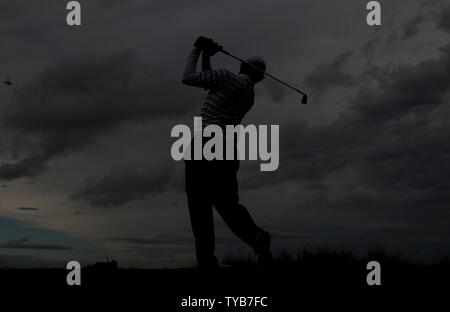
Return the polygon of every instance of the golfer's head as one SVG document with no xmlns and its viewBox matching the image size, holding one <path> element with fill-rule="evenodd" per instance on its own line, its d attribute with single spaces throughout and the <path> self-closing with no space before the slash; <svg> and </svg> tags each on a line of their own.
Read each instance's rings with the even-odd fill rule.
<svg viewBox="0 0 450 312">
<path fill-rule="evenodd" d="M 244 62 L 241 63 L 240 72 L 238 73 L 247 75 L 256 83 L 264 79 L 264 73 L 266 69 L 266 63 L 261 57 L 255 56 L 252 57 L 246 60 L 246 63 Z M 250 64 L 251 66 L 248 65 Z"/>
</svg>

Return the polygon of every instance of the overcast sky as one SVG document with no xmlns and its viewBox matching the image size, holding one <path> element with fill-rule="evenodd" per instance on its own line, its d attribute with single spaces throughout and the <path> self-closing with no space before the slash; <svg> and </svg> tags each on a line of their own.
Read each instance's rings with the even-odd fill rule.
<svg viewBox="0 0 450 312">
<path fill-rule="evenodd" d="M 361 251 L 374 247 L 385 247 L 414 258 L 434 259 L 450 252 L 450 124 L 450 5 L 444 1 L 432 0 L 382 1 L 382 27 L 369 27 L 366 23 L 366 0 L 330 1 L 189 1 L 99 0 L 82 1 L 82 27 L 67 27 L 65 1 L 0 1 L 0 77 L 2 81 L 9 75 L 13 85 L 2 84 L 0 90 L 0 266 L 49 266 L 77 260 L 85 264 L 104 260 L 106 253 L 122 266 L 140 267 L 185 266 L 194 264 L 193 242 L 183 186 L 183 164 L 172 160 L 170 129 L 179 122 L 191 125 L 205 97 L 205 91 L 180 84 L 186 58 L 196 37 L 201 34 L 215 39 L 229 51 L 244 58 L 254 55 L 262 56 L 267 62 L 268 71 L 305 90 L 309 96 L 309 105 L 301 105 L 297 95 L 267 79 L 256 88 L 256 102 L 243 124 L 280 124 L 280 166 L 276 172 L 259 172 L 259 162 L 243 161 L 239 175 L 242 203 L 247 206 L 257 222 L 273 233 L 274 249 L 294 252 L 305 247 L 354 248 Z M 251 251 L 233 235 L 216 214 L 217 251 L 219 255 L 246 254 Z M 219 54 L 212 59 L 213 67 L 238 71 L 239 64 Z"/>
</svg>

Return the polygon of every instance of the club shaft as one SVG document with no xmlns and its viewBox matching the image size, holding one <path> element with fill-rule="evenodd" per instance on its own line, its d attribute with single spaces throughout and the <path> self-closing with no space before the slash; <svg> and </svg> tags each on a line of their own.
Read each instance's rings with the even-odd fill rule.
<svg viewBox="0 0 450 312">
<path fill-rule="evenodd" d="M 235 56 L 228 52 L 224 50 L 219 51 L 241 62 L 245 63 L 251 67 L 255 70 L 275 80 L 293 90 L 303 95 L 307 95 L 305 93 L 298 89 L 281 80 L 274 76 L 268 73 L 261 70 L 245 61 L 240 58 Z"/>
</svg>

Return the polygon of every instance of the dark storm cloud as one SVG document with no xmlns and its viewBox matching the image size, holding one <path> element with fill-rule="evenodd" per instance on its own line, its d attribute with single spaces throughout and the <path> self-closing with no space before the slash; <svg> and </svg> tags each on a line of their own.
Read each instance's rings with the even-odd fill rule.
<svg viewBox="0 0 450 312">
<path fill-rule="evenodd" d="M 313 96 L 319 98 L 327 89 L 332 88 L 336 86 L 349 86 L 353 84 L 354 79 L 352 75 L 344 70 L 353 54 L 354 53 L 350 51 L 346 51 L 330 61 L 325 61 L 316 66 L 316 68 L 306 77 L 305 82 L 312 90 Z"/>
<path fill-rule="evenodd" d="M 16 209 L 24 211 L 37 211 L 41 210 L 39 208 L 29 207 L 19 207 Z"/>
<path fill-rule="evenodd" d="M 45 155 L 35 155 L 27 157 L 15 163 L 2 163 L 0 166 L 0 179 L 8 181 L 23 177 L 32 177 L 40 173 L 46 167 L 44 163 L 49 159 L 49 154 Z"/>
<path fill-rule="evenodd" d="M 134 168 L 130 168 L 119 170 L 113 170 L 102 177 L 91 178 L 85 181 L 74 193 L 71 197 L 72 200 L 83 202 L 92 206 L 109 207 L 116 207 L 131 201 L 145 198 L 148 196 L 158 193 L 167 189 L 172 178 L 172 167 L 168 165 L 162 166 L 156 170 L 151 172 L 143 172 Z"/>
<path fill-rule="evenodd" d="M 47 250 L 66 250 L 73 249 L 73 247 L 60 245 L 46 244 L 33 244 L 29 243 L 29 239 L 27 237 L 23 237 L 16 240 L 10 240 L 8 241 L 4 244 L 0 244 L 0 248 L 11 249 L 26 249 Z"/>
<path fill-rule="evenodd" d="M 366 57 L 373 54 L 375 50 L 377 45 L 381 43 L 381 39 L 379 38 L 374 38 L 369 40 L 364 44 L 363 49 L 363 53 Z"/>
<path fill-rule="evenodd" d="M 404 39 L 410 39 L 416 36 L 419 32 L 419 26 L 426 21 L 427 21 L 427 18 L 422 14 L 418 14 L 418 15 L 409 20 L 403 27 L 402 31 L 402 35 Z"/>
<path fill-rule="evenodd" d="M 50 67 L 17 92 L 2 116 L 2 128 L 11 132 L 13 140 L 11 147 L 12 154 L 22 158 L 13 163 L 3 163 L 0 167 L 0 180 L 11 180 L 26 176 L 33 176 L 45 169 L 47 162 L 56 156 L 85 147 L 99 136 L 113 130 L 122 123 L 132 121 L 140 121 L 145 119 L 181 115 L 190 109 L 189 98 L 185 96 L 183 100 L 170 90 L 174 84 L 179 84 L 179 76 L 166 76 L 162 71 L 140 63 L 133 52 L 128 50 L 105 56 L 92 56 L 63 62 Z"/>
<path fill-rule="evenodd" d="M 420 2 L 420 6 L 422 9 L 426 9 L 427 15 L 426 13 L 427 18 L 431 19 L 435 22 L 437 27 L 443 31 L 450 32 L 450 5 L 444 0 L 438 0 L 434 1 L 427 0 Z"/>
<path fill-rule="evenodd" d="M 441 49 L 441 58 L 423 61 L 415 65 L 403 65 L 386 71 L 389 79 L 381 79 L 373 86 L 362 85 L 351 101 L 351 106 L 346 109 L 336 121 L 324 126 L 309 126 L 305 123 L 292 123 L 281 128 L 280 151 L 282 160 L 279 170 L 270 176 L 246 178 L 243 183 L 249 187 L 260 187 L 265 183 L 274 184 L 284 180 L 294 180 L 306 187 L 308 182 L 325 180 L 332 173 L 340 173 L 344 175 L 345 171 L 351 169 L 357 172 L 358 178 L 354 186 L 365 185 L 383 193 L 397 192 L 411 203 L 418 201 L 436 200 L 442 203 L 449 197 L 444 194 L 450 189 L 448 178 L 450 171 L 448 160 L 450 156 L 450 128 L 447 121 L 450 116 L 450 109 L 448 105 L 450 86 L 450 45 Z"/>
</svg>

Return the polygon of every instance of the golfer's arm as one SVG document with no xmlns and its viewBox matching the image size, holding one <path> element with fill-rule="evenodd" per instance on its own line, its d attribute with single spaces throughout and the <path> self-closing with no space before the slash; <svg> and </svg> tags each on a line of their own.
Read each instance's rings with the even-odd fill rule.
<svg viewBox="0 0 450 312">
<path fill-rule="evenodd" d="M 212 69 L 210 57 L 207 53 L 203 52 L 202 53 L 202 71 L 211 71 Z"/>
<path fill-rule="evenodd" d="M 188 57 L 182 79 L 182 82 L 187 85 L 194 86 L 198 86 L 200 73 L 196 72 L 197 63 L 200 55 L 201 51 L 199 48 L 195 47 L 194 46 L 191 52 Z"/>
<path fill-rule="evenodd" d="M 211 70 L 199 72 L 196 72 L 196 67 L 201 51 L 199 48 L 194 47 L 189 56 L 187 62 L 182 81 L 186 85 L 205 88 L 210 89 L 218 86 L 221 84 L 226 82 L 229 76 L 229 72 L 226 70 Z"/>
</svg>

